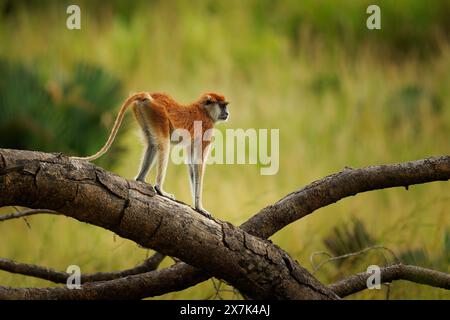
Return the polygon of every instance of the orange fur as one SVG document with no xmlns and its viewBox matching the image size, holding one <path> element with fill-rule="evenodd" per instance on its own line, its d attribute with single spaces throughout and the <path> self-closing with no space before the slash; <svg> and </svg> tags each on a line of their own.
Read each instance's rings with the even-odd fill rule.
<svg viewBox="0 0 450 320">
<path fill-rule="evenodd" d="M 214 124 L 213 120 L 209 116 L 202 104 L 206 96 L 208 95 L 219 102 L 223 102 L 226 100 L 223 96 L 213 93 L 205 94 L 197 101 L 188 105 L 182 105 L 172 99 L 169 95 L 160 93 L 153 93 L 151 95 L 154 101 L 150 107 L 154 113 L 151 122 L 158 126 L 165 128 L 165 133 L 167 131 L 165 118 L 169 120 L 169 124 L 170 132 L 179 128 L 188 130 L 193 137 L 194 131 L 194 121 L 202 121 L 202 134 L 207 130 L 213 128 Z"/>
<path fill-rule="evenodd" d="M 157 154 L 158 157 L 158 168 L 155 188 L 158 193 L 172 198 L 173 196 L 164 192 L 162 188 L 168 163 L 171 133 L 177 129 L 184 129 L 189 131 L 191 137 L 194 138 L 194 121 L 201 121 L 201 138 L 203 138 L 205 131 L 213 128 L 215 122 L 219 120 L 225 120 L 229 114 L 226 108 L 227 103 L 222 95 L 211 93 L 204 94 L 196 101 L 188 105 L 181 105 L 168 95 L 161 93 L 138 93 L 128 98 L 121 107 L 110 135 L 105 145 L 93 156 L 75 159 L 94 160 L 106 153 L 113 141 L 119 128 L 127 108 L 131 106 L 135 117 L 143 132 L 147 143 L 146 149 L 137 180 L 143 181 L 153 163 Z M 189 163 L 191 184 L 196 209 L 206 216 L 211 216 L 208 212 L 202 208 L 201 199 L 202 184 L 208 147 L 211 143 L 202 139 L 200 163 Z M 198 154 L 199 150 L 195 150 L 196 143 L 192 143 L 188 149 L 189 155 Z"/>
</svg>

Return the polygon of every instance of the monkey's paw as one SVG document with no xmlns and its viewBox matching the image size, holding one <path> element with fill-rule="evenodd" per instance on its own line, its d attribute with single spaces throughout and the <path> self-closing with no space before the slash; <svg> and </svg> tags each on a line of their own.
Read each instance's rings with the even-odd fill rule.
<svg viewBox="0 0 450 320">
<path fill-rule="evenodd" d="M 172 194 L 166 192 L 162 190 L 159 186 L 155 185 L 154 187 L 157 193 L 162 196 L 166 197 L 173 200 L 175 199 L 175 196 Z"/>
<path fill-rule="evenodd" d="M 210 219 L 212 218 L 212 216 L 209 212 L 202 208 L 196 208 L 195 210 L 204 216 Z"/>
</svg>

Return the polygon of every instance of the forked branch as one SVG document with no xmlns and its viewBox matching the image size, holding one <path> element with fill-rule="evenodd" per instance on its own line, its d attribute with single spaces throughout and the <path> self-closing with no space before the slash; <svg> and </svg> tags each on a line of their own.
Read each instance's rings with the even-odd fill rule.
<svg viewBox="0 0 450 320">
<path fill-rule="evenodd" d="M 348 169 L 315 182 L 262 210 L 239 228 L 217 220 L 208 220 L 181 203 L 168 200 L 158 196 L 144 184 L 123 179 L 85 162 L 72 161 L 66 157 L 35 152 L 0 149 L 0 206 L 19 205 L 34 208 L 47 208 L 86 222 L 111 230 L 142 245 L 181 259 L 191 264 L 179 263 L 166 269 L 142 273 L 123 278 L 86 285 L 75 293 L 65 288 L 0 288 L 0 297 L 45 298 L 143 298 L 186 288 L 214 276 L 224 279 L 239 289 L 245 294 L 255 298 L 335 298 L 333 290 L 319 283 L 314 277 L 274 244 L 259 239 L 269 237 L 288 224 L 324 206 L 360 192 L 450 179 L 450 156 L 445 156 L 398 164 L 355 169 Z M 107 288 L 114 288 L 114 295 L 107 293 Z M 136 285 L 133 291 L 129 289 L 132 283 Z"/>
</svg>

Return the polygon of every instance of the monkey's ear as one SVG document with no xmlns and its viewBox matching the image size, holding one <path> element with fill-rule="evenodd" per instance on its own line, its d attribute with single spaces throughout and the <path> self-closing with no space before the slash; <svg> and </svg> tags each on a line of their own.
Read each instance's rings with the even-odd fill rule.
<svg viewBox="0 0 450 320">
<path fill-rule="evenodd" d="M 206 95 L 205 98 L 205 104 L 207 105 L 212 103 L 212 99 L 210 95 Z"/>
</svg>

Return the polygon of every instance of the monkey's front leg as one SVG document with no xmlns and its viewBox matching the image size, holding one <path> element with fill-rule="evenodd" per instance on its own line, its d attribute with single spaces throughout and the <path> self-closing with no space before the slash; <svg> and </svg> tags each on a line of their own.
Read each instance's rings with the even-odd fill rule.
<svg viewBox="0 0 450 320">
<path fill-rule="evenodd" d="M 194 198 L 195 208 L 197 211 L 203 215 L 208 218 L 212 218 L 211 214 L 207 211 L 208 210 L 203 209 L 202 200 L 202 189 L 203 179 L 206 161 L 204 161 L 200 164 L 194 164 L 192 165 L 194 173 L 194 182 L 193 180 L 194 188 Z"/>
<path fill-rule="evenodd" d="M 203 215 L 204 216 L 211 219 L 212 217 L 212 216 L 208 211 L 204 209 L 200 206 L 198 207 L 196 207 L 196 211 L 197 211 Z"/>
<path fill-rule="evenodd" d="M 190 158 L 189 157 L 188 167 L 190 184 L 193 203 L 196 210 L 197 211 L 203 215 L 207 217 L 211 217 L 211 215 L 209 212 L 202 208 L 201 201 L 201 193 L 202 192 L 198 193 L 198 188 L 196 183 L 197 179 L 197 172 L 196 167 L 197 165 L 192 163 Z"/>
</svg>

